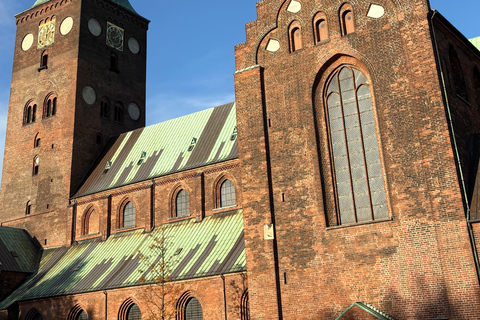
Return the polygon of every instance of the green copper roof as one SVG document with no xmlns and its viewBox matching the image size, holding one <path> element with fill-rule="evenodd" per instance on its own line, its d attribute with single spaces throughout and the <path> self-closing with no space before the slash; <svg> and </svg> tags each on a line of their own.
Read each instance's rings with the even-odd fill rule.
<svg viewBox="0 0 480 320">
<path fill-rule="evenodd" d="M 137 14 L 136 12 L 130 3 L 129 0 L 109 0 L 119 5 L 132 12 Z M 31 8 L 32 8 L 47 2 L 51 0 L 37 0 Z"/>
<path fill-rule="evenodd" d="M 123 134 L 116 139 L 113 144 L 96 166 L 75 196 L 78 197 L 138 182 L 144 181 L 169 174 L 238 158 L 238 152 L 236 130 L 236 110 L 234 102 L 221 106 L 209 109 Z"/>
<path fill-rule="evenodd" d="M 23 284 L 0 304 L 0 310 L 7 309 L 13 302 L 105 290 L 151 283 L 156 273 L 148 271 L 151 264 L 160 263 L 161 251 L 165 251 L 166 272 L 168 277 L 174 280 L 180 280 L 246 271 L 246 266 L 243 229 L 243 215 L 240 209 L 207 217 L 201 222 L 191 219 L 158 227 L 150 233 L 139 230 L 112 235 L 106 241 L 94 240 L 86 240 L 68 248 L 64 247 L 45 250 L 37 272 L 29 277 Z M 154 239 L 165 239 L 160 250 L 151 250 L 152 244 L 159 244 Z M 145 282 L 141 282 L 142 274 L 140 270 L 144 270 Z M 139 253 L 145 255 L 145 259 L 139 259 Z"/>
<path fill-rule="evenodd" d="M 364 302 L 355 302 L 348 308 L 338 317 L 334 320 L 348 319 L 352 319 L 350 312 L 354 311 L 357 307 L 358 308 L 373 316 L 377 319 L 382 320 L 393 320 L 395 319 L 391 317 L 372 306 L 371 305 Z"/>
<path fill-rule="evenodd" d="M 34 272 L 37 266 L 39 259 L 38 251 L 40 247 L 30 236 L 25 230 L 5 227 L 0 227 L 0 271 L 30 273 Z"/>
<path fill-rule="evenodd" d="M 477 38 L 469 39 L 469 40 L 479 51 L 480 49 L 480 37 L 475 37 Z"/>
</svg>

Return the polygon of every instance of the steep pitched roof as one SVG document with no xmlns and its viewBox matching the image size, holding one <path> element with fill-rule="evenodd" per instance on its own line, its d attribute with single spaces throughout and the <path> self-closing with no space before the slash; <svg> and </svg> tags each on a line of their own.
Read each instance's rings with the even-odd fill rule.
<svg viewBox="0 0 480 320">
<path fill-rule="evenodd" d="M 348 308 L 338 317 L 334 320 L 349 319 L 351 319 L 347 316 L 349 316 L 350 312 L 355 311 L 354 309 L 358 308 L 369 314 L 374 318 L 381 320 L 396 320 L 372 306 L 364 302 L 355 302 Z"/>
<path fill-rule="evenodd" d="M 243 229 L 243 215 L 240 209 L 207 217 L 201 222 L 191 219 L 158 227 L 149 234 L 139 230 L 112 235 L 106 241 L 88 240 L 71 247 L 62 247 L 45 250 L 38 271 L 32 275 L 12 294 L 0 303 L 0 310 L 6 309 L 14 302 L 118 288 L 150 283 L 156 275 L 148 267 L 159 260 L 160 252 L 165 251 L 165 260 L 168 266 L 169 278 L 176 280 L 187 279 L 246 271 L 246 266 Z M 164 239 L 161 245 L 161 250 L 149 249 L 153 245 L 158 245 L 158 239 Z M 144 275 L 145 282 L 140 281 Z M 146 257 L 141 258 L 140 253 Z"/>
<path fill-rule="evenodd" d="M 134 183 L 177 172 L 238 158 L 238 151 L 236 135 L 236 113 L 235 102 L 195 113 L 123 134 L 116 139 L 113 145 L 99 162 L 74 197 L 78 197 Z"/>
<path fill-rule="evenodd" d="M 0 227 L 0 271 L 31 273 L 35 271 L 39 258 L 38 252 L 40 248 L 25 230 L 5 227 Z"/>
</svg>

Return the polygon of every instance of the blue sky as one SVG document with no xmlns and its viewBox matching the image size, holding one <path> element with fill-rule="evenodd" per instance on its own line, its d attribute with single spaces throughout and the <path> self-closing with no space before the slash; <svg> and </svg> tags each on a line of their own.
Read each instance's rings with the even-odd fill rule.
<svg viewBox="0 0 480 320">
<path fill-rule="evenodd" d="M 148 33 L 147 94 L 147 125 L 152 124 L 235 100 L 234 99 L 233 74 L 235 70 L 234 61 L 234 46 L 245 41 L 245 23 L 256 19 L 256 0 L 214 0 L 204 1 L 180 0 L 174 1 L 152 0 L 129 0 L 137 12 L 152 21 Z M 0 62 L 0 135 L 0 162 L 3 157 L 5 130 L 13 56 L 15 29 L 14 15 L 29 8 L 36 0 L 0 0 Z M 480 12 L 480 1 L 476 0 L 453 1 L 449 0 L 431 0 L 431 6 L 442 14 L 468 38 L 480 36 L 480 26 L 478 22 L 478 12 Z"/>
</svg>

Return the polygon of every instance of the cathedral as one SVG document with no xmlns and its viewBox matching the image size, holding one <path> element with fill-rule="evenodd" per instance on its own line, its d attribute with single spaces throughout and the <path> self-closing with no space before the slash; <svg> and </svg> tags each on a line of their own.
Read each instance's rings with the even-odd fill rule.
<svg viewBox="0 0 480 320">
<path fill-rule="evenodd" d="M 438 12 L 430 8 L 429 0 L 260 0 L 257 4 L 257 20 L 246 24 L 246 41 L 235 46 L 235 102 L 146 127 L 146 50 L 149 21 L 138 14 L 128 0 L 39 0 L 15 17 L 17 27 L 0 196 L 0 320 L 136 320 L 140 319 L 213 320 L 471 320 L 480 319 L 480 178 L 480 60 L 480 39 L 468 40 Z"/>
</svg>

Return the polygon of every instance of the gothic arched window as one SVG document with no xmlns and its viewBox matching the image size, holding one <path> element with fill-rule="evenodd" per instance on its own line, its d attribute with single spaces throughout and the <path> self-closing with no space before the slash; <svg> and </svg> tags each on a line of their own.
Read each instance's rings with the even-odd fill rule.
<svg viewBox="0 0 480 320">
<path fill-rule="evenodd" d="M 110 105 L 109 100 L 105 97 L 100 100 L 100 114 L 102 118 L 106 118 L 106 119 L 110 118 Z"/>
<path fill-rule="evenodd" d="M 334 183 L 337 213 L 340 224 L 349 224 L 388 218 L 388 212 L 384 181 L 371 94 L 370 85 L 365 75 L 360 71 L 350 66 L 343 66 L 334 71 L 327 84 L 326 99 L 331 158 L 333 163 Z"/>
<path fill-rule="evenodd" d="M 88 316 L 86 312 L 83 310 L 81 310 L 77 315 L 75 319 L 76 320 L 88 320 Z"/>
<path fill-rule="evenodd" d="M 35 122 L 36 118 L 37 105 L 31 100 L 25 105 L 24 112 L 24 116 L 23 123 L 26 124 L 32 123 Z"/>
<path fill-rule="evenodd" d="M 135 304 L 134 304 L 130 306 L 127 312 L 126 320 L 141 320 L 141 312 L 139 307 Z"/>
<path fill-rule="evenodd" d="M 224 208 L 225 207 L 233 206 L 236 204 L 235 197 L 235 187 L 232 181 L 227 179 L 221 184 L 220 189 L 220 207 Z"/>
<path fill-rule="evenodd" d="M 200 303 L 196 298 L 192 297 L 187 303 L 185 308 L 185 312 L 184 319 L 187 320 L 202 320 L 203 318 L 202 312 L 202 308 Z"/>
<path fill-rule="evenodd" d="M 458 55 L 453 46 L 450 46 L 449 52 L 449 56 L 451 73 L 453 77 L 453 81 L 456 94 L 462 98 L 468 101 L 468 96 L 466 84 L 464 75 Z"/>
<path fill-rule="evenodd" d="M 124 114 L 123 107 L 120 103 L 116 103 L 115 106 L 115 110 L 114 119 L 116 122 L 123 123 Z"/>
<path fill-rule="evenodd" d="M 190 215 L 189 210 L 189 197 L 187 192 L 183 189 L 177 193 L 175 203 L 175 216 L 178 217 L 186 217 Z"/>
<path fill-rule="evenodd" d="M 122 218 L 123 224 L 122 222 L 122 227 L 125 228 L 135 227 L 135 208 L 132 202 L 128 201 L 124 206 L 122 212 Z"/>
<path fill-rule="evenodd" d="M 44 106 L 43 117 L 45 118 L 50 117 L 55 115 L 57 110 L 57 98 L 54 93 L 50 93 L 46 98 L 44 102 Z"/>
</svg>

